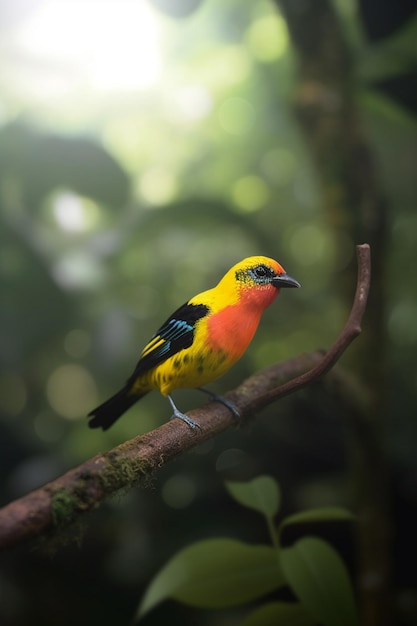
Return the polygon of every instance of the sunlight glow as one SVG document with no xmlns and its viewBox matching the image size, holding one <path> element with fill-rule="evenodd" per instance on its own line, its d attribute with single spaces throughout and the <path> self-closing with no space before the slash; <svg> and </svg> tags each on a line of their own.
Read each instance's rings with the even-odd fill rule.
<svg viewBox="0 0 417 626">
<path fill-rule="evenodd" d="M 84 207 L 80 197 L 70 191 L 58 194 L 54 201 L 53 210 L 55 219 L 61 229 L 71 232 L 79 232 L 84 230 L 86 225 L 86 219 Z"/>
<path fill-rule="evenodd" d="M 160 30 L 157 15 L 147 3 L 136 0 L 89 0 L 85 2 L 70 0 L 44 0 L 20 28 L 16 34 L 17 46 L 33 60 L 40 61 L 55 69 L 68 75 L 72 82 L 75 76 L 84 81 L 94 88 L 104 90 L 123 90 L 148 88 L 157 82 L 161 69 Z"/>
</svg>

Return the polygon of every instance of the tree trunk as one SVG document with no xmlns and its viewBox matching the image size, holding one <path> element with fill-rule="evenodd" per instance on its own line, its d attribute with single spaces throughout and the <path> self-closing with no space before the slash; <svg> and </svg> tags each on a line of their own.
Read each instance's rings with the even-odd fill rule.
<svg viewBox="0 0 417 626">
<path fill-rule="evenodd" d="M 385 304 L 384 282 L 387 239 L 387 215 L 386 206 L 377 179 L 372 151 L 356 105 L 349 50 L 333 3 L 328 0 L 275 0 L 287 22 L 293 45 L 298 55 L 298 82 L 294 102 L 294 110 L 312 155 L 321 185 L 323 207 L 336 236 L 343 230 L 351 239 L 353 244 L 363 241 L 370 243 L 372 252 L 372 286 L 363 336 L 355 347 L 352 367 L 369 392 L 369 401 L 364 409 L 363 419 L 367 421 L 367 437 L 361 437 L 357 431 L 352 431 L 352 461 L 355 505 L 360 519 L 357 545 L 358 549 L 358 588 L 362 623 L 368 626 L 388 626 L 391 622 L 392 591 L 389 578 L 390 568 L 391 536 L 389 512 L 389 485 L 387 465 L 383 452 L 382 438 L 386 415 L 388 382 L 386 363 Z M 341 295 L 347 302 L 351 297 L 355 275 L 352 267 L 348 267 L 341 278 Z"/>
</svg>

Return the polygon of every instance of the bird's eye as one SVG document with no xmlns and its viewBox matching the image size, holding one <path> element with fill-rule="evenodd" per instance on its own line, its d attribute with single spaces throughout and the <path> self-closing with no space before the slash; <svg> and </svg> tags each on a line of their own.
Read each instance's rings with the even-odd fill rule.
<svg viewBox="0 0 417 626">
<path fill-rule="evenodd" d="M 255 275 L 259 278 L 263 278 L 269 274 L 268 269 L 265 265 L 260 265 L 254 268 L 254 270 Z"/>
</svg>

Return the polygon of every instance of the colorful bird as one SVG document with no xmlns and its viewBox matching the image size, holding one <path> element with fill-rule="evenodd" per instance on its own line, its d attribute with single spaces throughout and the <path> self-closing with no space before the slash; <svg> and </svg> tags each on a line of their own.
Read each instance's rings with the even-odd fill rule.
<svg viewBox="0 0 417 626">
<path fill-rule="evenodd" d="M 277 261 L 263 256 L 251 256 L 233 266 L 214 288 L 198 294 L 174 312 L 153 336 L 143 350 L 135 369 L 123 388 L 112 397 L 89 413 L 92 418 L 89 423 L 90 427 L 106 430 L 130 407 L 151 390 L 158 388 L 162 395 L 168 397 L 173 410 L 172 418 L 177 417 L 184 421 L 192 428 L 200 427 L 197 423 L 177 409 L 170 393 L 176 389 L 199 388 L 227 406 L 238 416 L 237 410 L 233 404 L 201 387 L 223 375 L 245 352 L 254 335 L 263 312 L 277 297 L 281 288 L 293 288 L 301 286 L 295 279 L 289 276 Z"/>
</svg>

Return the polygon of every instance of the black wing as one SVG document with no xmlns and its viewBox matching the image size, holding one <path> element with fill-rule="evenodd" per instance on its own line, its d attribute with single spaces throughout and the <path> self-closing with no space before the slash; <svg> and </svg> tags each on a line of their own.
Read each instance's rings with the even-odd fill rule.
<svg viewBox="0 0 417 626">
<path fill-rule="evenodd" d="M 192 345 L 194 337 L 195 325 L 197 321 L 207 315 L 210 310 L 206 305 L 200 304 L 192 304 L 186 303 L 174 312 L 153 336 L 143 350 L 139 361 L 131 377 L 129 378 L 128 383 L 133 383 L 137 378 L 175 354 L 181 350 L 187 348 Z"/>
</svg>

